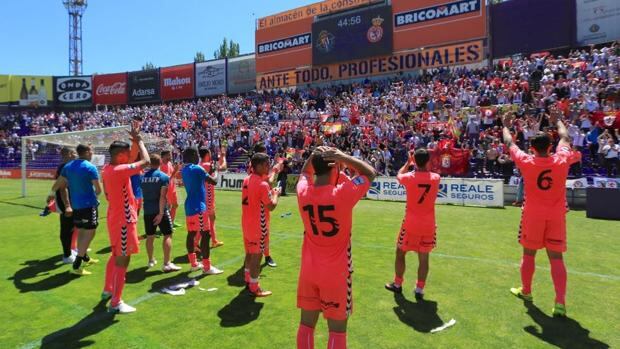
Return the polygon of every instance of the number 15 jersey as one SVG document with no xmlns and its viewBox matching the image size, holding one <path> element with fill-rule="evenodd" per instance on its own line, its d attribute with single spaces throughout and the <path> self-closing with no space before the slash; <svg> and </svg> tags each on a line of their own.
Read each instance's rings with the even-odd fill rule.
<svg viewBox="0 0 620 349">
<path fill-rule="evenodd" d="M 564 214 L 567 208 L 566 197 L 566 181 L 571 164 L 581 161 L 581 153 L 577 151 L 573 151 L 567 146 L 559 146 L 556 153 L 548 157 L 536 157 L 526 153 L 519 149 L 515 144 L 510 147 L 510 153 L 511 157 L 522 174 L 524 182 L 524 190 L 525 198 L 523 208 L 524 214 L 545 215 Z"/>
<path fill-rule="evenodd" d="M 337 185 L 328 185 L 316 187 L 311 183 L 312 179 L 302 174 L 297 185 L 298 203 L 299 209 L 304 225 L 304 239 L 302 251 L 302 267 L 333 265 L 335 263 L 347 264 L 349 259 L 347 254 L 350 242 L 352 223 L 352 212 L 354 207 L 364 196 L 371 185 L 367 177 L 359 176 Z"/>
</svg>

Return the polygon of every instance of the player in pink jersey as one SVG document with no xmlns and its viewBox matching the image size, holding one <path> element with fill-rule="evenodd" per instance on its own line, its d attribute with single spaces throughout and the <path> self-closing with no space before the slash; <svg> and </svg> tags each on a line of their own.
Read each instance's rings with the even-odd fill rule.
<svg viewBox="0 0 620 349">
<path fill-rule="evenodd" d="M 395 276 L 393 282 L 385 285 L 386 289 L 398 294 L 402 294 L 402 286 L 406 265 L 406 252 L 411 251 L 417 252 L 419 261 L 415 293 L 415 298 L 419 300 L 423 298 L 425 285 L 429 270 L 429 255 L 436 245 L 435 203 L 439 189 L 440 175 L 427 171 L 427 165 L 430 159 L 430 155 L 426 149 L 417 149 L 414 155 L 410 153 L 408 161 L 399 171 L 397 179 L 406 189 L 407 195 L 406 212 L 397 241 L 395 265 Z M 416 172 L 408 172 L 409 167 L 416 165 Z"/>
<path fill-rule="evenodd" d="M 165 150 L 161 152 L 161 163 L 160 170 L 170 177 L 170 184 L 168 188 L 167 202 L 170 206 L 170 214 L 173 221 L 173 226 L 178 227 L 179 225 L 175 222 L 176 214 L 179 205 L 178 202 L 177 190 L 175 180 L 176 176 L 180 170 L 180 166 L 172 164 L 171 158 L 172 160 L 171 150 Z"/>
<path fill-rule="evenodd" d="M 297 305 L 301 310 L 301 318 L 297 336 L 297 349 L 314 349 L 314 330 L 321 311 L 327 320 L 329 331 L 328 348 L 339 349 L 346 348 L 346 330 L 348 318 L 352 312 L 352 266 L 351 243 L 352 214 L 354 206 L 364 197 L 375 177 L 375 171 L 369 164 L 350 156 L 334 148 L 319 147 L 311 155 L 304 165 L 297 187 L 299 211 L 304 223 L 304 235 L 301 266 L 299 277 L 297 297 Z M 350 180 L 346 179 L 339 180 L 339 167 L 342 164 L 354 169 L 359 175 Z"/>
<path fill-rule="evenodd" d="M 107 264 L 104 290 L 102 296 L 103 300 L 111 297 L 109 312 L 126 313 L 134 312 L 136 309 L 124 303 L 121 299 L 122 293 L 125 283 L 125 277 L 131 255 L 139 253 L 139 243 L 137 231 L 137 215 L 134 196 L 130 180 L 131 176 L 139 173 L 148 165 L 150 158 L 144 144 L 141 139 L 138 128 L 133 125 L 130 134 L 133 141 L 137 143 L 142 160 L 129 164 L 131 157 L 129 144 L 124 142 L 116 141 L 111 144 L 109 150 L 112 161 L 104 167 L 102 174 L 105 194 L 108 201 L 107 223 L 112 254 Z"/>
<path fill-rule="evenodd" d="M 534 155 L 530 155 L 521 150 L 514 144 L 510 129 L 512 125 L 512 116 L 507 113 L 504 117 L 503 139 L 505 143 L 510 149 L 510 155 L 522 175 L 524 183 L 525 200 L 522 208 L 522 215 L 519 234 L 519 241 L 523 248 L 523 255 L 521 263 L 521 273 L 522 287 L 512 288 L 511 293 L 527 301 L 533 301 L 531 286 L 535 267 L 535 258 L 537 250 L 545 248 L 550 261 L 552 278 L 556 294 L 554 306 L 552 312 L 554 316 L 566 316 L 565 296 L 566 292 L 567 274 L 563 259 L 563 254 L 566 250 L 566 214 L 567 210 L 566 191 L 566 181 L 571 165 L 581 160 L 581 152 L 571 150 L 570 142 L 567 129 L 559 118 L 560 113 L 556 110 L 551 109 L 550 124 L 556 126 L 560 141 L 556 148 L 556 153 L 552 154 L 552 140 L 549 134 L 540 132 L 530 139 L 531 148 Z"/>
<path fill-rule="evenodd" d="M 208 215 L 209 215 L 209 228 L 211 236 L 211 248 L 216 248 L 225 244 L 221 241 L 217 240 L 215 226 L 216 213 L 215 212 L 216 207 L 215 202 L 215 185 L 207 182 L 205 182 L 206 195 Z M 200 148 L 199 150 L 201 161 L 200 165 L 207 173 L 211 174 L 215 171 L 217 166 L 217 171 L 222 171 L 226 170 L 226 164 L 225 155 L 220 153 L 219 165 L 214 163 L 211 155 L 211 151 L 207 148 Z"/>
<path fill-rule="evenodd" d="M 252 156 L 251 163 L 253 173 L 244 179 L 242 189 L 242 226 L 245 250 L 246 255 L 244 264 L 245 280 L 249 287 L 250 292 L 257 297 L 263 297 L 271 295 L 271 292 L 262 290 L 259 285 L 260 263 L 265 250 L 265 247 L 268 243 L 269 233 L 270 211 L 274 210 L 278 204 L 279 192 L 278 188 L 272 189 L 268 183 L 262 177 L 269 173 L 270 167 L 269 157 L 265 154 L 261 153 L 257 153 Z"/>
</svg>

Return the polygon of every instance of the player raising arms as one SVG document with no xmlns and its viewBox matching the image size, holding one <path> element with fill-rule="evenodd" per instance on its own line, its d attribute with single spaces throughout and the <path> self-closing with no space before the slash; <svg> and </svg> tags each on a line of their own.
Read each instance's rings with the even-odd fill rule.
<svg viewBox="0 0 620 349">
<path fill-rule="evenodd" d="M 406 188 L 407 200 L 405 217 L 397 241 L 394 282 L 385 285 L 386 289 L 398 294 L 402 293 L 403 279 L 406 267 L 406 252 L 415 251 L 418 255 L 419 264 L 415 292 L 415 299 L 423 299 L 424 289 L 429 270 L 429 255 L 435 246 L 436 241 L 435 204 L 439 188 L 440 176 L 427 170 L 427 165 L 430 159 L 430 155 L 426 149 L 417 149 L 413 155 L 410 153 L 408 162 L 399 170 L 397 180 Z M 418 169 L 414 172 L 408 172 L 408 168 L 415 165 Z"/>
<path fill-rule="evenodd" d="M 259 285 L 260 263 L 269 239 L 269 233 L 270 211 L 274 210 L 278 204 L 279 190 L 271 188 L 264 178 L 270 171 L 270 163 L 268 155 L 261 153 L 255 153 L 251 159 L 252 173 L 244 179 L 242 189 L 242 226 L 245 250 L 244 273 L 246 284 L 249 284 L 249 290 L 254 296 L 263 297 L 271 295 L 271 291 L 263 291 Z"/>
<path fill-rule="evenodd" d="M 124 303 L 121 298 L 125 282 L 125 278 L 131 255 L 139 253 L 139 243 L 137 231 L 137 211 L 130 177 L 139 173 L 149 164 L 150 158 L 140 135 L 138 127 L 133 124 L 130 133 L 133 144 L 137 144 L 141 160 L 133 163 L 128 163 L 136 157 L 131 155 L 130 144 L 120 141 L 114 141 L 109 148 L 111 158 L 110 163 L 105 166 L 102 173 L 105 194 L 108 201 L 107 224 L 112 253 L 107 265 L 104 289 L 102 299 L 112 298 L 108 311 L 116 313 L 130 313 L 137 310 L 133 307 Z"/>
<path fill-rule="evenodd" d="M 510 149 L 511 157 L 522 174 L 524 183 L 525 199 L 522 209 L 522 215 L 519 234 L 519 241 L 523 248 L 523 255 L 521 263 L 521 273 L 522 287 L 510 289 L 511 293 L 527 301 L 533 301 L 531 285 L 535 268 L 535 258 L 537 250 L 545 248 L 550 261 L 552 278 L 556 294 L 554 306 L 552 312 L 554 316 L 566 316 L 565 296 L 566 292 L 567 274 L 563 259 L 563 254 L 566 250 L 566 214 L 567 210 L 566 193 L 566 181 L 571 164 L 581 161 L 581 152 L 571 150 L 568 132 L 564 124 L 559 119 L 559 112 L 552 109 L 550 119 L 551 125 L 555 125 L 560 139 L 555 154 L 551 154 L 552 140 L 549 134 L 540 132 L 530 140 L 532 150 L 535 155 L 529 155 L 515 145 L 511 134 L 512 118 L 508 113 L 504 117 L 503 140 Z"/>
<path fill-rule="evenodd" d="M 170 150 L 164 150 L 160 153 L 161 157 L 161 163 L 160 170 L 168 176 L 170 180 L 168 188 L 168 192 L 167 201 L 170 208 L 170 213 L 173 223 L 173 227 L 177 227 L 180 226 L 175 222 L 178 205 L 178 199 L 176 186 L 175 179 L 177 174 L 180 169 L 178 165 L 175 166 L 172 162 L 172 154 Z"/>
<path fill-rule="evenodd" d="M 321 311 L 328 322 L 329 332 L 328 348 L 339 349 L 346 348 L 346 332 L 347 320 L 352 312 L 352 267 L 351 244 L 352 212 L 355 205 L 366 193 L 375 177 L 375 170 L 368 164 L 334 148 L 319 147 L 311 155 L 304 165 L 297 187 L 299 211 L 304 223 L 304 235 L 301 267 L 298 286 L 297 305 L 301 310 L 301 320 L 297 335 L 297 349 L 314 349 L 314 330 Z M 356 171 L 359 175 L 350 180 L 345 180 L 338 184 L 339 165 L 344 165 Z"/>
<path fill-rule="evenodd" d="M 208 182 L 205 182 L 207 208 L 209 215 L 209 230 L 211 237 L 211 248 L 216 248 L 225 244 L 217 240 L 215 226 L 215 221 L 216 217 L 215 210 L 215 185 Z M 215 172 L 215 164 L 212 159 L 211 152 L 208 148 L 200 148 L 199 153 L 201 160 L 200 166 L 208 173 L 211 174 Z M 226 169 L 226 163 L 225 156 L 220 152 L 219 157 L 220 164 L 217 167 L 217 171 L 222 171 Z"/>
<path fill-rule="evenodd" d="M 206 199 L 205 181 L 213 184 L 217 184 L 217 177 L 209 175 L 199 164 L 199 152 L 197 148 L 193 147 L 189 147 L 183 151 L 183 159 L 184 165 L 181 171 L 184 185 L 187 195 L 185 202 L 186 221 L 188 234 L 186 242 L 188 257 L 192 271 L 203 269 L 203 274 L 208 275 L 216 275 L 224 272 L 211 265 L 209 239 L 210 239 L 209 222 Z M 202 264 L 197 262 L 196 254 L 194 250 L 196 234 L 200 234 L 201 238 L 201 244 Z"/>
<path fill-rule="evenodd" d="M 56 191 L 62 191 L 68 188 L 69 194 L 61 196 L 65 208 L 63 213 L 68 217 L 73 217 L 74 226 L 78 229 L 78 252 L 73 264 L 72 273 L 78 275 L 88 275 L 93 274 L 83 268 L 100 261 L 88 256 L 87 251 L 94 237 L 98 222 L 98 208 L 99 202 L 97 197 L 101 192 L 97 168 L 90 162 L 93 154 L 91 146 L 79 144 L 76 149 L 79 158 L 68 163 L 63 167 L 58 178 L 54 184 L 48 198 L 48 203 L 55 198 Z"/>
</svg>

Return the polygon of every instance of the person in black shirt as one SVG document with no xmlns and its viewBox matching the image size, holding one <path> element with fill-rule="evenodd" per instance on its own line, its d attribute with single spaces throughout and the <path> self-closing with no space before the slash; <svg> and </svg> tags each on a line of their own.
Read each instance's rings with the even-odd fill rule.
<svg viewBox="0 0 620 349">
<path fill-rule="evenodd" d="M 280 187 L 281 191 L 281 196 L 286 196 L 287 177 L 288 175 L 291 171 L 290 167 L 289 162 L 288 160 L 284 160 L 282 165 L 283 165 L 281 170 L 278 174 L 277 179 L 278 186 Z"/>
<path fill-rule="evenodd" d="M 73 254 L 71 249 L 72 239 L 74 232 L 74 228 L 73 217 L 64 215 L 65 208 L 62 196 L 69 197 L 68 188 L 57 190 L 55 200 L 57 211 L 60 215 L 60 239 L 63 252 L 63 264 L 72 264 L 75 259 L 75 255 Z M 59 177 L 62 170 L 67 163 L 77 158 L 77 154 L 76 151 L 68 147 L 63 147 L 61 150 L 62 163 L 58 167 L 56 173 L 55 178 Z"/>
</svg>

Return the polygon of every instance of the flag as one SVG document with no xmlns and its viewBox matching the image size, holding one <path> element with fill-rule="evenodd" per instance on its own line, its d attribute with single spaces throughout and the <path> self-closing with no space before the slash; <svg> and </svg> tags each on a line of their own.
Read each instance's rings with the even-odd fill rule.
<svg viewBox="0 0 620 349">
<path fill-rule="evenodd" d="M 452 117 L 450 117 L 448 123 L 447 122 L 447 127 L 448 131 L 452 133 L 453 137 L 458 138 L 460 138 L 461 134 L 461 131 L 459 127 L 457 126 Z"/>
<path fill-rule="evenodd" d="M 322 127 L 324 135 L 340 134 L 342 131 L 342 123 L 340 122 L 335 122 L 333 123 L 324 123 Z"/>
</svg>

